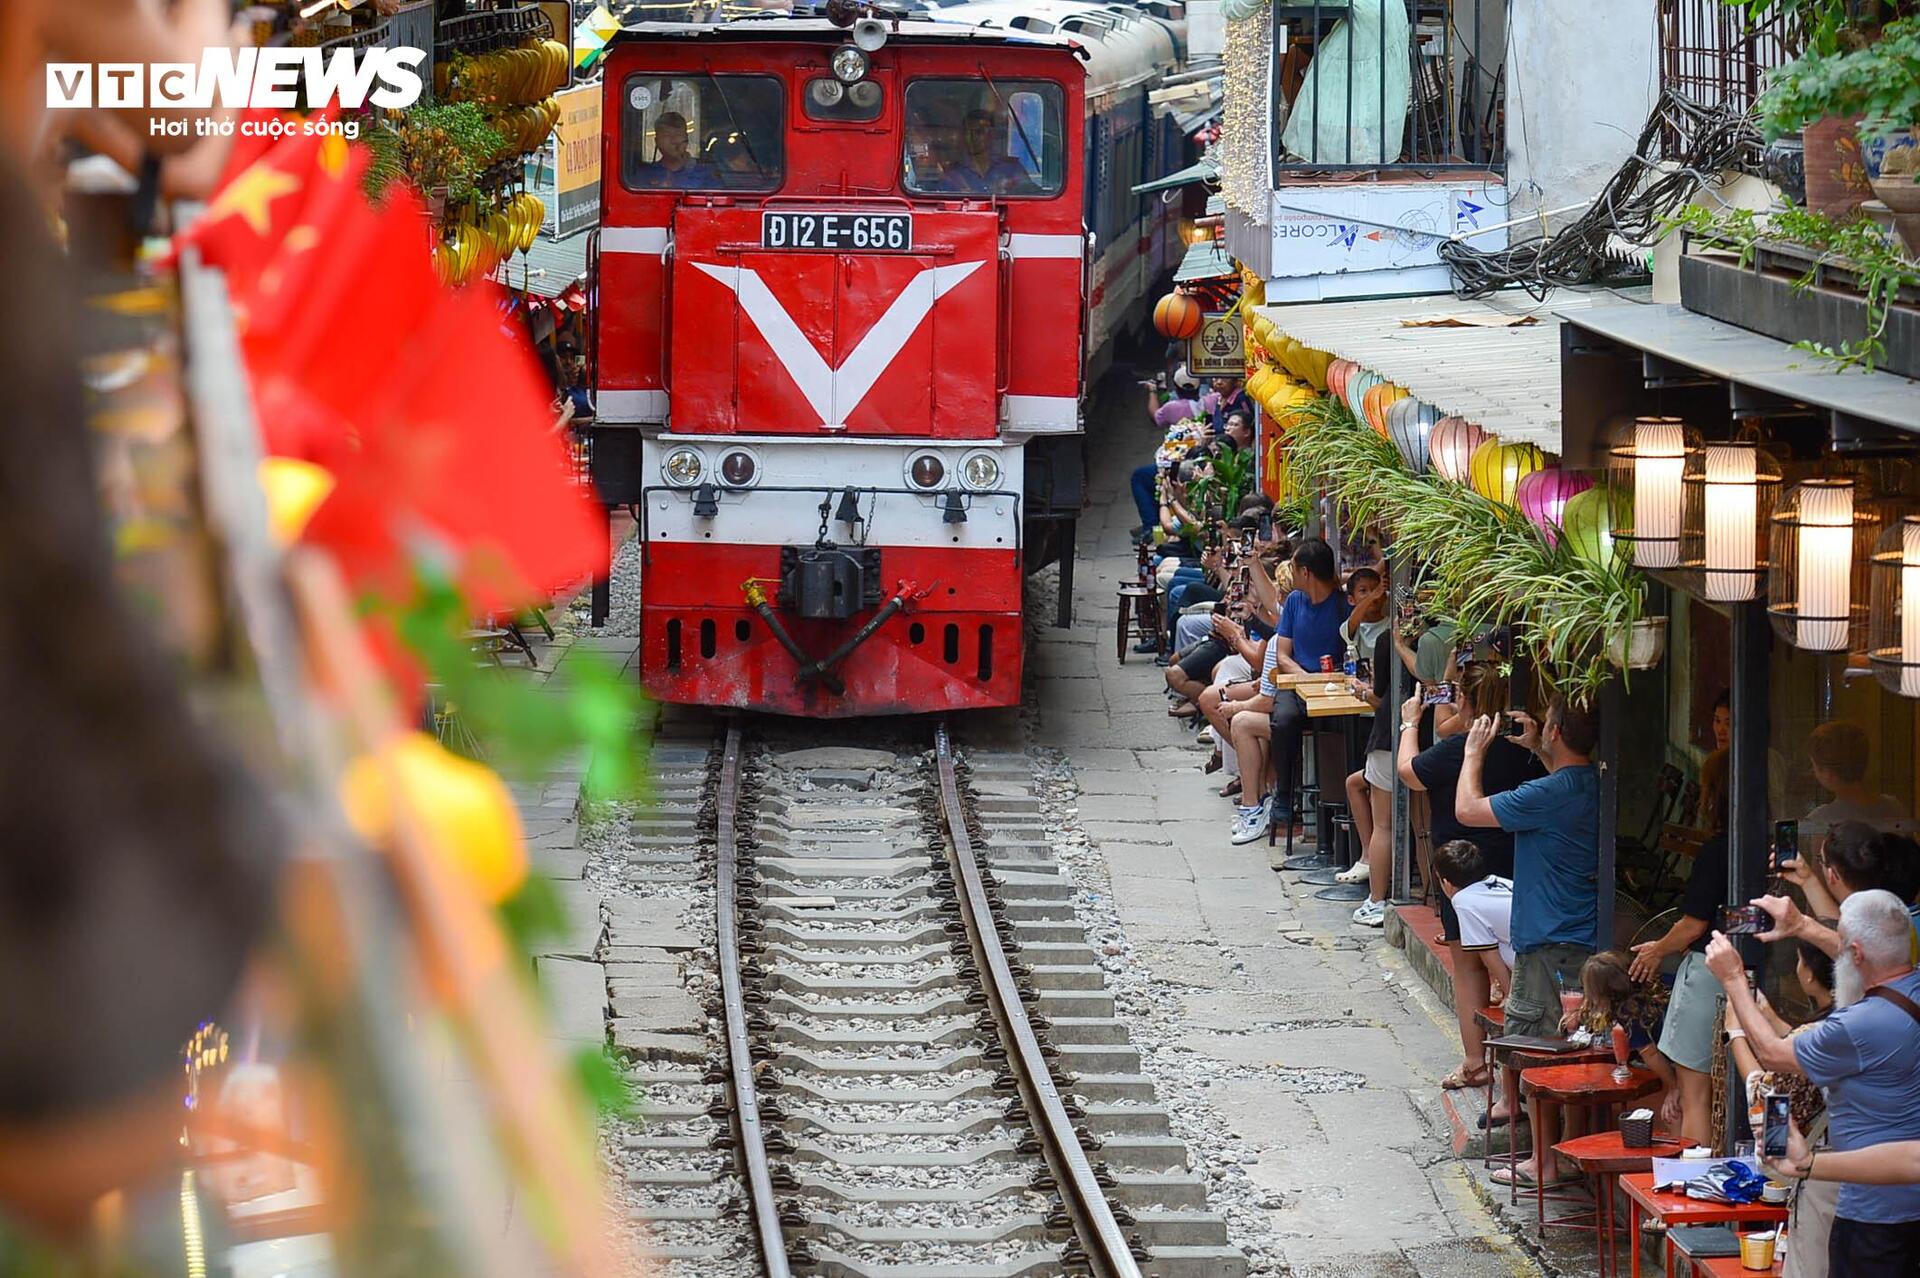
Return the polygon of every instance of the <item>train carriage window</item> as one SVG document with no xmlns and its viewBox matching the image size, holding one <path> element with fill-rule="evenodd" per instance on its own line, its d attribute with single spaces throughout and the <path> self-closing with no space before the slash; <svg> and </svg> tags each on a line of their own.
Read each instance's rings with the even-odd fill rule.
<svg viewBox="0 0 1920 1278">
<path fill-rule="evenodd" d="M 805 115 L 810 119 L 818 121 L 863 123 L 876 120 L 881 113 L 884 97 L 880 84 L 872 80 L 861 80 L 849 86 L 830 76 L 813 78 L 806 82 L 803 99 Z"/>
<path fill-rule="evenodd" d="M 907 124 L 903 171 L 905 189 L 916 194 L 981 194 L 1012 198 L 1056 196 L 1065 186 L 1063 93 L 1059 85 L 1044 81 L 922 78 L 909 83 L 904 97 Z"/>
<path fill-rule="evenodd" d="M 623 184 L 634 190 L 767 191 L 778 189 L 784 178 L 784 85 L 772 76 L 639 73 L 628 77 L 624 84 L 621 126 L 621 172 Z"/>
</svg>

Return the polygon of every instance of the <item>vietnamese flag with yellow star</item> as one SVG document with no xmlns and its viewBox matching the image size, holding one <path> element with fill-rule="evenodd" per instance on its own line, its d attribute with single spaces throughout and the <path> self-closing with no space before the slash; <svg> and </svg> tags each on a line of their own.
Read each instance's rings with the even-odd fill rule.
<svg viewBox="0 0 1920 1278">
<path fill-rule="evenodd" d="M 606 569 L 604 517 L 573 479 L 551 405 L 552 391 L 526 340 L 498 324 L 496 286 L 487 282 L 452 291 L 432 271 L 430 222 L 417 195 L 396 187 L 376 210 L 361 189 L 366 157 L 334 135 L 295 135 L 236 165 L 199 220 L 176 241 L 199 245 L 208 263 L 226 270 L 265 454 L 313 462 L 332 474 L 334 487 L 304 528 L 301 539 L 330 551 L 355 589 L 398 600 L 411 594 L 416 566 L 425 560 L 456 579 L 476 615 L 518 610 Z"/>
</svg>

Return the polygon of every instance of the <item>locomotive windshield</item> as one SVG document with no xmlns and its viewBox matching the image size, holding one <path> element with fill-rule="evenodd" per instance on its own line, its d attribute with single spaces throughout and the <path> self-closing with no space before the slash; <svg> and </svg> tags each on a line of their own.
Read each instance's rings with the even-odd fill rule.
<svg viewBox="0 0 1920 1278">
<path fill-rule="evenodd" d="M 780 187 L 785 173 L 783 145 L 785 94 L 781 80 L 767 75 L 638 74 L 628 77 L 623 86 L 621 171 L 624 184 L 631 189 L 771 191 Z"/>
<path fill-rule="evenodd" d="M 1004 197 L 1043 197 L 1057 195 L 1063 187 L 1065 166 L 1062 91 L 1058 85 L 1047 81 L 923 78 L 908 84 L 904 100 L 907 123 L 903 167 L 905 188 L 916 194 L 986 194 Z"/>
</svg>

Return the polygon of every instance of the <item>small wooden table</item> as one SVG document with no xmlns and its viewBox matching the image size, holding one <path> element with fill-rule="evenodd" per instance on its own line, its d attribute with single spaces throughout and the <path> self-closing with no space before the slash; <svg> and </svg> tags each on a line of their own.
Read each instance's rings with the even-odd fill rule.
<svg viewBox="0 0 1920 1278">
<path fill-rule="evenodd" d="M 1508 1127 L 1508 1148 L 1506 1159 L 1509 1175 L 1509 1204 L 1517 1203 L 1518 1146 L 1514 1137 L 1520 1113 L 1520 1075 L 1524 1070 L 1542 1066 L 1583 1062 L 1612 1061 L 1611 1050 L 1592 1047 L 1578 1048 L 1569 1045 L 1565 1052 L 1535 1051 L 1506 1040 L 1503 1033 L 1489 1035 L 1483 1042 L 1483 1058 L 1489 1069 L 1486 1091 L 1486 1110 L 1488 1117 L 1488 1143 L 1491 1148 L 1493 1134 L 1494 1082 L 1496 1072 L 1511 1115 L 1504 1125 Z M 1504 1032 L 1505 1009 L 1501 1007 L 1501 1027 Z M 1489 1153 L 1486 1160 L 1491 1163 L 1493 1156 Z"/>
<path fill-rule="evenodd" d="M 1788 1208 L 1763 1203 L 1731 1204 L 1691 1199 L 1682 1193 L 1653 1190 L 1653 1173 L 1649 1172 L 1620 1175 L 1619 1183 L 1629 1202 L 1628 1232 L 1632 1278 L 1640 1278 L 1640 1262 L 1638 1240 L 1640 1215 L 1645 1212 L 1668 1226 L 1727 1223 L 1763 1226 L 1777 1224 L 1788 1219 Z M 1670 1267 L 1672 1254 L 1670 1240 L 1662 1237 L 1663 1272 Z"/>
<path fill-rule="evenodd" d="M 1530 1123 L 1537 1145 L 1543 1128 L 1541 1120 L 1544 1107 L 1550 1103 L 1564 1110 L 1587 1108 L 1608 1115 L 1627 1102 L 1661 1090 L 1661 1079 L 1649 1069 L 1629 1065 L 1626 1078 L 1619 1079 L 1609 1051 L 1607 1061 L 1557 1064 L 1532 1067 L 1521 1072 L 1521 1088 L 1527 1093 Z M 1600 1205 L 1596 1203 L 1591 1224 L 1578 1223 L 1580 1215 L 1549 1221 L 1543 1213 L 1546 1194 L 1544 1157 L 1540 1159 L 1541 1176 L 1536 1185 L 1536 1218 L 1542 1233 L 1549 1224 L 1600 1231 Z"/>
<path fill-rule="evenodd" d="M 1651 1172 L 1651 1159 L 1676 1157 L 1685 1148 L 1682 1141 L 1658 1138 L 1648 1147 L 1627 1147 L 1619 1130 L 1606 1130 L 1560 1142 L 1553 1147 L 1556 1154 L 1569 1160 L 1594 1180 L 1596 1204 L 1599 1212 L 1598 1269 L 1603 1278 L 1617 1272 L 1615 1215 L 1613 1207 L 1616 1183 L 1620 1175 L 1632 1172 Z"/>
<path fill-rule="evenodd" d="M 1776 1278 L 1783 1273 L 1784 1257 L 1776 1251 L 1776 1258 L 1772 1267 L 1764 1272 L 1745 1268 L 1738 1257 L 1711 1257 L 1691 1258 L 1692 1278 L 1756 1278 L 1756 1275 L 1771 1274 Z"/>
</svg>

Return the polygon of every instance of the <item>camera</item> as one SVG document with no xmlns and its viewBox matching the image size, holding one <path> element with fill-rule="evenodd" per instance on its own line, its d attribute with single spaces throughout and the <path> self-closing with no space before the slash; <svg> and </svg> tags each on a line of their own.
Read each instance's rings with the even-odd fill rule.
<svg viewBox="0 0 1920 1278">
<path fill-rule="evenodd" d="M 1796 820 L 1783 820 L 1774 822 L 1774 863 L 1777 871 L 1789 863 L 1797 861 L 1799 856 L 1798 834 L 1800 823 Z"/>
<path fill-rule="evenodd" d="M 1764 1115 L 1761 1148 L 1762 1155 L 1771 1160 L 1779 1160 L 1787 1158 L 1791 1117 L 1790 1098 L 1786 1092 L 1773 1092 L 1764 1097 Z"/>
<path fill-rule="evenodd" d="M 1759 934 L 1771 930 L 1773 926 L 1772 919 L 1764 909 L 1754 904 L 1733 907 L 1723 906 L 1719 912 L 1717 930 L 1728 936 Z"/>
</svg>

